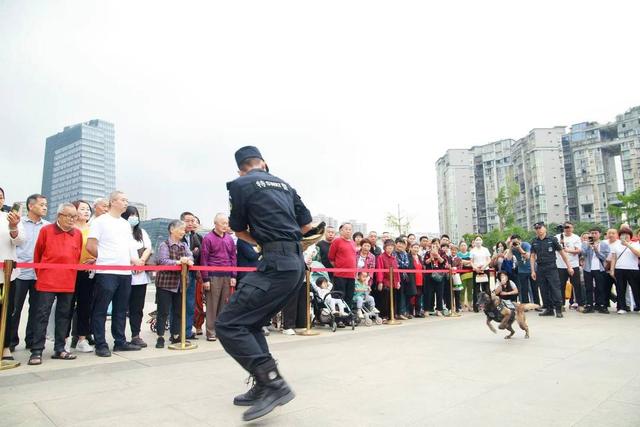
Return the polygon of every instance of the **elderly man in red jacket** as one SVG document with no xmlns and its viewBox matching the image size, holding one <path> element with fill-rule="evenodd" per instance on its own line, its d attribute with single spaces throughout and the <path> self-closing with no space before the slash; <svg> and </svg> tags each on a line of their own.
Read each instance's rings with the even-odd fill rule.
<svg viewBox="0 0 640 427">
<path fill-rule="evenodd" d="M 56 270 L 41 268 L 36 270 L 37 280 L 35 285 L 37 292 L 35 330 L 29 365 L 40 365 L 42 361 L 42 353 L 45 346 L 47 324 L 53 303 L 56 299 L 55 330 L 54 359 L 72 360 L 77 357 L 65 351 L 65 343 L 71 317 L 71 302 L 74 294 L 77 270 Z M 74 227 L 77 216 L 77 211 L 73 204 L 65 203 L 58 208 L 56 222 L 43 227 L 38 236 L 34 251 L 34 263 L 78 264 L 80 258 L 82 246 L 82 233 Z"/>
<path fill-rule="evenodd" d="M 349 223 L 344 223 L 339 228 L 339 236 L 332 241 L 329 252 L 329 259 L 334 268 L 342 268 L 355 269 L 357 264 L 356 257 L 356 247 L 355 243 L 352 239 L 352 225 Z M 334 277 L 333 290 L 342 292 L 344 296 L 344 301 L 352 308 L 355 283 L 356 272 L 335 272 Z"/>
</svg>

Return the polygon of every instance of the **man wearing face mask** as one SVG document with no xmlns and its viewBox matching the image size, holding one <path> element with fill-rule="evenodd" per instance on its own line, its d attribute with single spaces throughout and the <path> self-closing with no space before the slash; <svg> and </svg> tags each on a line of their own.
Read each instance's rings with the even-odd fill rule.
<svg viewBox="0 0 640 427">
<path fill-rule="evenodd" d="M 573 277 L 574 271 L 566 253 L 555 236 L 548 236 L 545 223 L 541 221 L 534 224 L 534 228 L 536 233 L 536 237 L 531 243 L 531 252 L 530 259 L 532 280 L 537 281 L 543 293 L 543 301 L 545 305 L 545 310 L 538 315 L 543 316 L 553 316 L 555 307 L 555 314 L 557 318 L 563 318 L 562 307 L 564 301 L 564 297 L 561 293 L 561 287 L 559 275 L 556 266 L 556 252 L 560 255 L 567 268 L 568 275 Z"/>
</svg>

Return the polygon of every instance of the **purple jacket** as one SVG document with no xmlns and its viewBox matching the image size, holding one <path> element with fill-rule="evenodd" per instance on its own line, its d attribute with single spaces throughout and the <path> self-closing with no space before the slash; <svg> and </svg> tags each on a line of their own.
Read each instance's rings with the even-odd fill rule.
<svg viewBox="0 0 640 427">
<path fill-rule="evenodd" d="M 206 235 L 202 241 L 201 250 L 200 265 L 205 266 L 237 266 L 236 246 L 231 236 L 226 233 L 221 238 L 215 231 L 211 231 Z M 209 277 L 214 277 L 227 276 L 236 277 L 236 272 L 214 272 L 202 271 L 202 278 L 205 282 L 209 280 Z"/>
</svg>

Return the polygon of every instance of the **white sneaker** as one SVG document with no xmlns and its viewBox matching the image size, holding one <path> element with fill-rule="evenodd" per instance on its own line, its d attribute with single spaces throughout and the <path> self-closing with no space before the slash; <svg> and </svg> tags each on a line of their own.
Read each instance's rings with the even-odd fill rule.
<svg viewBox="0 0 640 427">
<path fill-rule="evenodd" d="M 87 339 L 83 339 L 77 343 L 76 349 L 78 352 L 85 353 L 89 353 L 94 352 L 94 347 L 90 345 Z"/>
<path fill-rule="evenodd" d="M 294 329 L 286 329 L 281 332 L 285 335 L 296 335 L 296 333 Z"/>
<path fill-rule="evenodd" d="M 374 314 L 379 314 L 380 312 L 377 308 L 373 308 L 373 310 L 372 310 Z"/>
<path fill-rule="evenodd" d="M 362 310 L 358 310 L 358 318 L 362 319 L 366 318 L 365 317 L 363 313 Z"/>
<path fill-rule="evenodd" d="M 617 314 L 625 314 L 628 312 L 625 310 L 619 310 L 618 309 Z"/>
</svg>

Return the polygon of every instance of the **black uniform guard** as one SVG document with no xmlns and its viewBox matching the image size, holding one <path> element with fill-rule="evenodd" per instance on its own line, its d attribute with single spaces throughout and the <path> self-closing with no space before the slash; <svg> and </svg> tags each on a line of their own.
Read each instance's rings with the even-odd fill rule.
<svg viewBox="0 0 640 427">
<path fill-rule="evenodd" d="M 282 405 L 293 399 L 294 394 L 280 375 L 262 332 L 262 327 L 268 320 L 282 309 L 291 296 L 298 293 L 304 279 L 305 267 L 301 246 L 302 228 L 309 226 L 312 220 L 311 215 L 294 189 L 287 183 L 269 173 L 260 153 L 256 147 L 247 146 L 238 150 L 235 155 L 242 176 L 227 184 L 231 202 L 230 227 L 241 236 L 242 232 L 249 231 L 250 235 L 262 248 L 262 257 L 257 266 L 257 271 L 246 274 L 240 281 L 228 304 L 220 314 L 216 323 L 216 332 L 223 347 L 236 361 L 254 377 L 254 385 L 246 394 L 235 397 L 234 404 L 241 406 L 251 406 L 242 417 L 247 421 L 265 415 L 277 406 Z M 257 167 L 255 160 L 262 160 Z"/>
<path fill-rule="evenodd" d="M 535 279 L 542 290 L 543 294 L 543 300 L 545 311 L 539 315 L 544 316 L 553 316 L 555 307 L 557 317 L 563 317 L 562 312 L 562 306 L 564 302 L 564 297 L 561 293 L 561 285 L 557 267 L 556 266 L 556 251 L 560 251 L 563 259 L 568 265 L 566 255 L 562 247 L 555 236 L 547 234 L 542 239 L 538 235 L 531 243 L 531 254 L 535 256 L 535 268 L 532 261 L 532 271 L 535 271 Z M 546 230 L 544 222 L 539 222 L 533 225 L 536 230 L 544 229 Z M 569 267 L 571 274 L 573 274 L 573 270 Z"/>
</svg>

